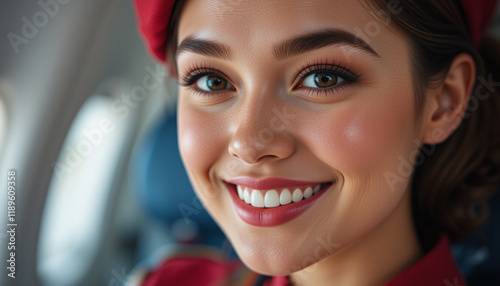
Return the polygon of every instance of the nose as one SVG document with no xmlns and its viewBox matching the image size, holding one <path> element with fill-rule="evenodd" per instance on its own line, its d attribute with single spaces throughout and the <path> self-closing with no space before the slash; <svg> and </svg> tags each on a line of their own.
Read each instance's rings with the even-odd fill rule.
<svg viewBox="0 0 500 286">
<path fill-rule="evenodd" d="M 295 151 L 295 144 L 291 135 L 286 131 L 290 129 L 292 122 L 293 114 L 287 112 L 286 106 L 281 106 L 281 109 L 277 107 L 273 107 L 267 104 L 261 104 L 254 108 L 248 107 L 243 110 L 235 122 L 238 122 L 232 138 L 228 147 L 230 155 L 239 159 L 248 164 L 257 164 L 284 159 L 290 157 Z"/>
</svg>

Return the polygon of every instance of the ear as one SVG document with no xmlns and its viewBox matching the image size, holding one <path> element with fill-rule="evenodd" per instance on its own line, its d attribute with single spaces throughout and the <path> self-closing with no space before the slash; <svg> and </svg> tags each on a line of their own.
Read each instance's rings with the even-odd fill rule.
<svg viewBox="0 0 500 286">
<path fill-rule="evenodd" d="M 469 54 L 462 53 L 456 56 L 451 64 L 447 74 L 445 78 L 438 86 L 427 91 L 426 98 L 426 106 L 423 118 L 423 127 L 422 142 L 429 144 L 437 144 L 446 140 L 460 124 L 464 116 L 475 80 L 476 73 L 474 61 Z"/>
</svg>

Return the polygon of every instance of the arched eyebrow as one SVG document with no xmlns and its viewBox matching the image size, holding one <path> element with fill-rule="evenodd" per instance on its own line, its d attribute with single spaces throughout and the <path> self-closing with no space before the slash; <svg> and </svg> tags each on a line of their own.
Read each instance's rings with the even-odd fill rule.
<svg viewBox="0 0 500 286">
<path fill-rule="evenodd" d="M 273 54 L 276 59 L 280 60 L 317 49 L 332 45 L 341 44 L 349 45 L 367 52 L 375 56 L 380 57 L 365 41 L 353 34 L 344 30 L 338 29 L 326 29 L 298 36 L 284 41 L 273 46 Z M 181 41 L 177 49 L 176 56 L 184 52 L 191 52 L 211 57 L 215 57 L 221 59 L 230 60 L 232 56 L 231 50 L 227 45 L 214 41 L 202 39 L 198 39 L 193 36 L 190 36 Z"/>
<path fill-rule="evenodd" d="M 344 30 L 338 29 L 326 29 L 298 36 L 284 41 L 279 44 L 275 45 L 273 50 L 275 58 L 279 60 L 328 46 L 339 44 L 346 44 L 363 50 L 375 56 L 380 57 L 371 46 L 367 44 L 364 40 L 353 34 Z"/>
<path fill-rule="evenodd" d="M 203 55 L 213 57 L 224 59 L 228 60 L 231 59 L 231 51 L 229 47 L 221 43 L 213 41 L 201 39 L 198 39 L 193 36 L 189 36 L 181 42 L 177 48 L 176 57 L 180 54 L 184 52 L 192 52 Z"/>
</svg>

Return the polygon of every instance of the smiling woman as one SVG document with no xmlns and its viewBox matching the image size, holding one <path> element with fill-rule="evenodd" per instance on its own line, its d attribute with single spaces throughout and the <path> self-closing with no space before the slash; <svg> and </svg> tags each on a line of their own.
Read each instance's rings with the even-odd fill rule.
<svg viewBox="0 0 500 286">
<path fill-rule="evenodd" d="M 480 84 L 495 82 L 498 69 L 484 70 L 483 59 L 488 67 L 495 61 L 482 51 L 487 41 L 480 42 L 496 2 L 487 0 L 471 7 L 472 1 L 288 1 L 238 1 L 229 6 L 225 1 L 194 0 L 184 1 L 160 0 L 136 3 L 143 34 L 153 54 L 169 66 L 172 74 L 179 79 L 178 129 L 180 151 L 189 176 L 199 198 L 231 242 L 243 264 L 253 272 L 268 276 L 241 276 L 242 270 L 233 262 L 182 255 L 170 258 L 145 276 L 143 285 L 240 285 L 397 285 L 436 285 L 452 281 L 465 283 L 450 254 L 449 239 L 459 239 L 474 230 L 485 216 L 484 204 L 498 183 L 500 167 L 498 128 L 492 125 L 500 108 L 498 92 Z M 488 97 L 477 92 L 490 91 Z"/>
</svg>

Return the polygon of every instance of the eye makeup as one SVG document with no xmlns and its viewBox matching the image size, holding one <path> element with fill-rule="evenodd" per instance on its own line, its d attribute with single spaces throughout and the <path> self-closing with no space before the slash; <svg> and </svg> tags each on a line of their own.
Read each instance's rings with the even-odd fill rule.
<svg viewBox="0 0 500 286">
<path fill-rule="evenodd" d="M 340 61 L 337 65 L 334 61 L 328 60 L 316 60 L 318 61 L 309 62 L 297 72 L 291 85 L 292 90 L 301 90 L 305 91 L 307 96 L 312 96 L 327 95 L 338 92 L 350 85 L 357 83 L 359 79 L 359 75 L 353 72 L 351 67 L 348 66 L 344 67 Z M 179 84 L 184 87 L 189 87 L 195 92 L 205 96 L 215 95 L 222 92 L 232 91 L 236 90 L 231 80 L 222 72 L 212 66 L 205 66 L 201 64 L 197 64 L 192 68 L 188 69 L 189 71 L 184 75 L 179 77 Z M 215 90 L 209 90 L 203 89 L 198 86 L 197 81 L 206 76 L 220 78 L 229 83 L 225 89 Z M 314 87 L 304 85 L 304 81 L 312 75 L 322 75 L 320 80 L 329 79 L 335 82 L 330 86 L 318 86 Z M 316 76 L 313 82 L 321 83 Z"/>
<path fill-rule="evenodd" d="M 308 95 L 313 95 L 317 96 L 322 95 L 326 95 L 340 91 L 349 85 L 357 83 L 360 76 L 352 71 L 352 67 L 344 67 L 341 62 L 337 65 L 334 61 L 324 60 L 320 60 L 313 62 L 308 62 L 295 77 L 294 82 L 292 85 L 292 90 L 304 89 Z M 312 87 L 304 86 L 304 81 L 310 76 L 314 74 L 332 77 L 336 79 L 336 84 L 328 87 Z"/>
</svg>

